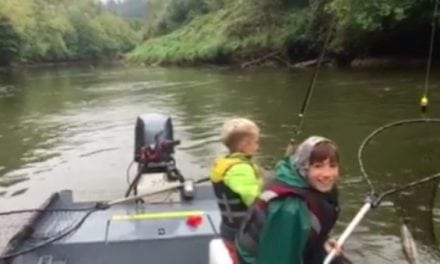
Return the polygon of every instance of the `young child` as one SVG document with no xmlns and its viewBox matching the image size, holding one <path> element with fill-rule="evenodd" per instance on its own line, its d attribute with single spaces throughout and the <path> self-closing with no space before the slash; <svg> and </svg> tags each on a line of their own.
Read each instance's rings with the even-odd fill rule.
<svg viewBox="0 0 440 264">
<path fill-rule="evenodd" d="M 218 158 L 212 168 L 210 177 L 222 216 L 220 228 L 221 237 L 225 240 L 234 241 L 236 233 L 245 215 L 249 205 L 251 205 L 261 192 L 263 181 L 258 168 L 252 161 L 252 156 L 257 152 L 259 145 L 259 128 L 253 121 L 242 118 L 237 118 L 226 121 L 223 126 L 221 134 L 222 143 L 230 150 L 227 155 Z"/>
<path fill-rule="evenodd" d="M 334 245 L 334 241 L 328 240 L 328 235 L 337 220 L 339 212 L 338 201 L 335 187 L 339 179 L 339 155 L 336 145 L 328 139 L 316 135 L 308 138 L 299 145 L 296 150 L 278 163 L 276 169 L 276 180 L 266 186 L 248 213 L 237 235 L 236 244 L 236 249 L 242 264 L 269 264 L 273 263 L 282 264 L 302 263 L 309 264 L 322 264 L 327 253 Z M 340 263 L 338 260 L 332 263 Z"/>
</svg>

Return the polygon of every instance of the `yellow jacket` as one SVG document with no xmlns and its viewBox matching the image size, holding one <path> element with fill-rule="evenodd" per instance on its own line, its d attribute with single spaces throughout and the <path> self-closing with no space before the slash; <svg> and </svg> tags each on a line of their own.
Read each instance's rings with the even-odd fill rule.
<svg viewBox="0 0 440 264">
<path fill-rule="evenodd" d="M 243 202 L 247 205 L 251 205 L 261 192 L 263 184 L 263 180 L 259 172 L 258 166 L 251 161 L 251 157 L 247 156 L 242 153 L 234 153 L 218 158 L 211 170 L 211 174 L 210 178 L 213 183 L 222 182 L 234 192 L 238 194 Z"/>
</svg>

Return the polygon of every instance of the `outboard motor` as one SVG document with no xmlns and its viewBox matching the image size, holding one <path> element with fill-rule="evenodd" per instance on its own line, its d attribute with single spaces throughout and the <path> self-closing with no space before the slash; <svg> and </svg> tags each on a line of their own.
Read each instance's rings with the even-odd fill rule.
<svg viewBox="0 0 440 264">
<path fill-rule="evenodd" d="M 176 175 L 176 167 L 175 160 L 173 156 L 175 146 L 181 142 L 173 139 L 173 128 L 171 118 L 167 116 L 159 114 L 146 114 L 138 117 L 136 122 L 135 133 L 135 140 L 134 161 L 138 163 L 141 173 L 159 173 L 166 172 L 169 180 L 178 180 L 181 175 Z"/>
<path fill-rule="evenodd" d="M 134 160 L 139 163 L 141 161 L 143 153 L 143 148 L 152 147 L 160 140 L 173 141 L 173 130 L 171 118 L 164 115 L 158 114 L 145 114 L 138 117 L 136 121 L 135 132 L 135 145 Z M 174 153 L 174 148 L 172 148 L 169 154 Z"/>
<path fill-rule="evenodd" d="M 178 140 L 174 140 L 173 133 L 173 125 L 170 117 L 162 114 L 145 114 L 137 117 L 135 129 L 135 138 L 134 161 L 138 163 L 138 171 L 136 176 L 130 185 L 125 195 L 127 198 L 132 191 L 137 195 L 137 187 L 142 176 L 151 173 L 165 173 L 168 181 L 179 181 L 183 183 L 182 194 L 183 198 L 188 199 L 192 199 L 194 191 L 194 184 L 192 180 L 186 181 L 183 176 L 177 168 L 175 160 L 173 156 L 176 147 L 181 142 Z"/>
</svg>

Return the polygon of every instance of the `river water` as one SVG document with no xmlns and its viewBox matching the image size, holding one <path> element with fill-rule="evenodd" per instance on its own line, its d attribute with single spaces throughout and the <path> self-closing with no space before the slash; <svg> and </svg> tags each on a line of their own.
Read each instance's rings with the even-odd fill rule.
<svg viewBox="0 0 440 264">
<path fill-rule="evenodd" d="M 141 114 L 155 112 L 172 116 L 176 137 L 182 141 L 176 152 L 177 164 L 185 176 L 195 178 L 206 177 L 214 157 L 225 150 L 219 142 L 219 132 L 222 122 L 228 118 L 239 116 L 254 119 L 262 129 L 261 150 L 256 160 L 268 168 L 281 157 L 298 121 L 297 116 L 313 71 L 309 70 L 272 70 L 264 69 L 241 71 L 218 68 L 185 69 L 177 68 L 145 68 L 116 66 L 19 69 L 0 73 L 0 211 L 36 206 L 51 193 L 63 189 L 72 189 L 78 199 L 112 199 L 121 197 L 127 187 L 125 170 L 133 158 L 134 128 L 136 117 Z M 332 138 L 340 146 L 343 171 L 341 186 L 342 213 L 334 234 L 341 232 L 361 206 L 369 187 L 362 178 L 357 159 L 357 150 L 363 139 L 376 128 L 392 121 L 421 117 L 418 102 L 423 90 L 424 69 L 350 69 L 349 70 L 325 69 L 320 74 L 304 120 L 304 126 L 298 140 L 314 133 Z M 432 222 L 430 203 L 440 204 L 440 197 L 436 199 L 437 181 L 409 190 L 386 201 L 365 218 L 346 244 L 347 255 L 356 263 L 405 263 L 401 249 L 400 228 L 403 219 L 408 221 L 418 244 L 423 263 L 439 263 L 435 233 L 440 231 L 440 214 L 435 210 Z M 392 128 L 375 138 L 365 151 L 365 163 L 375 188 L 381 191 L 439 172 L 440 142 L 440 124 L 416 124 Z M 432 71 L 429 116 L 434 117 L 440 114 L 440 69 Z"/>
</svg>

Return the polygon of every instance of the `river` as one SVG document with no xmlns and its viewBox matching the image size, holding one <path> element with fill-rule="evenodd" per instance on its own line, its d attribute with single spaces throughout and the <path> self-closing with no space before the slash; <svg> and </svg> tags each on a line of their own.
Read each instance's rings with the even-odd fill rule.
<svg viewBox="0 0 440 264">
<path fill-rule="evenodd" d="M 112 199 L 121 197 L 127 187 L 126 170 L 133 158 L 134 128 L 136 117 L 141 114 L 155 112 L 172 116 L 176 137 L 182 141 L 176 152 L 177 164 L 185 176 L 194 178 L 207 177 L 212 160 L 224 150 L 219 141 L 219 132 L 222 122 L 228 118 L 239 116 L 254 119 L 262 129 L 261 148 L 256 160 L 268 168 L 281 157 L 298 121 L 297 115 L 314 70 L 295 70 L 263 69 L 240 71 L 223 68 L 146 68 L 117 66 L 83 67 L 70 67 L 17 69 L 0 73 L 0 211 L 36 206 L 51 193 L 63 189 L 72 189 L 78 199 Z M 319 76 L 305 116 L 303 129 L 297 140 L 309 135 L 317 134 L 332 138 L 340 146 L 343 176 L 340 186 L 342 211 L 334 234 L 341 232 L 361 206 L 369 187 L 362 178 L 357 159 L 357 150 L 363 139 L 376 128 L 392 121 L 420 117 L 418 102 L 423 90 L 424 69 L 415 68 L 389 69 L 323 69 Z M 347 255 L 356 263 L 404 263 L 399 234 L 403 216 L 410 223 L 424 263 L 439 263 L 439 259 L 433 229 L 440 233 L 440 214 L 434 209 L 434 222 L 431 221 L 431 200 L 440 207 L 440 197 L 436 199 L 437 181 L 412 189 L 385 201 L 365 218 L 346 244 Z M 393 128 L 376 137 L 365 151 L 365 162 L 376 189 L 382 191 L 439 172 L 440 142 L 440 124 L 416 124 Z M 440 69 L 435 69 L 431 76 L 429 117 L 440 115 Z"/>
</svg>

